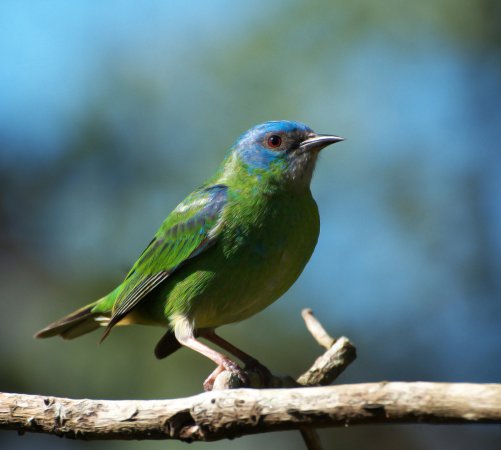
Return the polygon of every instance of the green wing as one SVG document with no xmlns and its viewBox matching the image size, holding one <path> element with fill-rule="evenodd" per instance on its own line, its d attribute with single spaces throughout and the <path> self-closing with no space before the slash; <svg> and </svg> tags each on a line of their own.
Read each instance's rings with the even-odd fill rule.
<svg viewBox="0 0 501 450">
<path fill-rule="evenodd" d="M 148 246 L 141 255 L 128 274 L 122 284 L 113 308 L 112 315 L 101 341 L 107 336 L 113 326 L 121 320 L 140 303 L 145 296 L 164 281 L 181 266 L 213 245 L 217 239 L 222 221 L 222 213 L 227 201 L 227 187 L 223 185 L 215 185 L 190 194 L 166 219 Z"/>
</svg>

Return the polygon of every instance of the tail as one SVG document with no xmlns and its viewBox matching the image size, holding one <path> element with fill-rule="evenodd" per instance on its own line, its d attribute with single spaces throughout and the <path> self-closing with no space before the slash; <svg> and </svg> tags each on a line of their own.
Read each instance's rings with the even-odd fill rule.
<svg viewBox="0 0 501 450">
<path fill-rule="evenodd" d="M 70 314 L 55 322 L 50 324 L 38 332 L 33 336 L 36 338 L 46 338 L 58 335 L 65 339 L 72 339 L 92 331 L 100 327 L 100 318 L 104 318 L 102 312 L 93 312 L 94 307 L 102 300 L 98 300 L 77 310 Z"/>
<path fill-rule="evenodd" d="M 175 352 L 183 346 L 177 341 L 177 340 L 173 331 L 169 329 L 162 337 L 156 346 L 154 352 L 157 359 L 162 359 L 170 355 Z"/>
</svg>

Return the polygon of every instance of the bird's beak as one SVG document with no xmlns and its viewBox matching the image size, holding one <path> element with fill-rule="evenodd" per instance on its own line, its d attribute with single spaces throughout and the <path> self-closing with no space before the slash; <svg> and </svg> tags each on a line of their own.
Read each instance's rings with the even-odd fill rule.
<svg viewBox="0 0 501 450">
<path fill-rule="evenodd" d="M 344 138 L 337 136 L 333 135 L 329 135 L 313 134 L 312 136 L 305 140 L 300 144 L 300 148 L 311 150 L 320 150 L 327 146 L 344 140 Z"/>
</svg>

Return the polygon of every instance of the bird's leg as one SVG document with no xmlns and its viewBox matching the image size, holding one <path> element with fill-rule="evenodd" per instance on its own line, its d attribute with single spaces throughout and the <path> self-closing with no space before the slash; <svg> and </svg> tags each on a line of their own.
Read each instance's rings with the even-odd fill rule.
<svg viewBox="0 0 501 450">
<path fill-rule="evenodd" d="M 195 338 L 193 328 L 188 320 L 182 316 L 175 319 L 174 330 L 176 339 L 183 345 L 205 356 L 215 362 L 218 366 L 204 382 L 204 390 L 211 390 L 213 386 L 215 379 L 220 372 L 227 370 L 236 375 L 244 385 L 248 385 L 249 381 L 247 376 L 240 366 L 226 356 L 207 346 Z"/>
<path fill-rule="evenodd" d="M 215 333 L 214 329 L 203 329 L 198 331 L 199 336 L 203 337 L 213 343 L 224 349 L 230 353 L 237 357 L 247 366 L 252 366 L 261 364 L 257 360 L 250 355 L 241 350 Z"/>
<path fill-rule="evenodd" d="M 272 376 L 270 371 L 256 359 L 238 348 L 215 333 L 214 329 L 203 329 L 198 332 L 200 336 L 217 345 L 240 359 L 245 365 L 246 370 L 258 373 L 264 384 L 268 383 Z"/>
</svg>

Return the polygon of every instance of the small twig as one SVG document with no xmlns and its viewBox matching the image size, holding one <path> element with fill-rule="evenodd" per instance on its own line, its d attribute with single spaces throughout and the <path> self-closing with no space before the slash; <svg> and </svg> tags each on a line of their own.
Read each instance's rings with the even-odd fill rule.
<svg viewBox="0 0 501 450">
<path fill-rule="evenodd" d="M 307 449 L 308 450 L 323 450 L 323 447 L 321 443 L 320 437 L 316 429 L 312 428 L 300 428 L 300 432 Z"/>
<path fill-rule="evenodd" d="M 313 314 L 312 309 L 304 309 L 302 312 L 307 328 L 318 343 L 328 350 L 316 360 L 312 366 L 295 381 L 290 377 L 272 375 L 266 379 L 251 371 L 246 371 L 250 382 L 247 387 L 258 388 L 282 388 L 304 386 L 323 386 L 332 383 L 356 357 L 356 349 L 345 336 L 335 340 L 329 335 Z M 238 377 L 228 371 L 223 371 L 217 377 L 214 384 L 213 390 L 235 389 L 243 386 Z M 310 427 L 300 427 L 301 434 L 308 450 L 322 450 L 320 439 L 315 429 Z"/>
<path fill-rule="evenodd" d="M 331 345 L 324 354 L 317 358 L 313 365 L 295 381 L 289 376 L 281 376 L 273 375 L 264 381 L 257 372 L 247 371 L 250 382 L 246 387 L 259 388 L 271 388 L 327 385 L 332 383 L 347 367 L 356 357 L 356 349 L 352 343 L 345 337 L 334 339 L 329 335 L 315 317 L 310 309 L 305 309 L 302 313 L 308 328 L 317 342 L 323 345 L 330 341 Z M 217 377 L 214 384 L 214 390 L 233 389 L 243 387 L 241 381 L 234 375 L 227 371 L 223 371 Z"/>
<path fill-rule="evenodd" d="M 300 385 L 307 386 L 327 385 L 333 382 L 346 368 L 356 357 L 356 349 L 347 338 L 343 337 L 336 340 L 331 337 L 316 318 L 310 308 L 303 309 L 301 313 L 307 328 L 318 343 L 327 349 L 325 353 L 319 357 L 309 369 L 296 380 Z M 322 450 L 322 445 L 317 431 L 313 428 L 301 428 L 300 431 L 303 439 L 308 450 Z"/>
<path fill-rule="evenodd" d="M 356 357 L 356 349 L 350 341 L 345 337 L 339 337 L 334 343 L 332 347 L 319 357 L 310 368 L 297 379 L 298 383 L 304 386 L 310 386 L 329 385 L 341 374 Z"/>
<path fill-rule="evenodd" d="M 311 367 L 296 380 L 299 384 L 305 386 L 314 386 L 331 384 L 356 358 L 356 347 L 344 336 L 336 339 L 332 338 L 316 318 L 310 308 L 302 309 L 302 316 L 305 322 L 307 328 L 319 345 L 324 347 L 328 350 L 317 359 Z"/>
<path fill-rule="evenodd" d="M 335 341 L 326 331 L 320 323 L 313 314 L 312 310 L 310 308 L 306 308 L 302 310 L 301 314 L 305 322 L 307 328 L 319 345 L 323 347 L 327 350 L 331 348 Z"/>
</svg>

